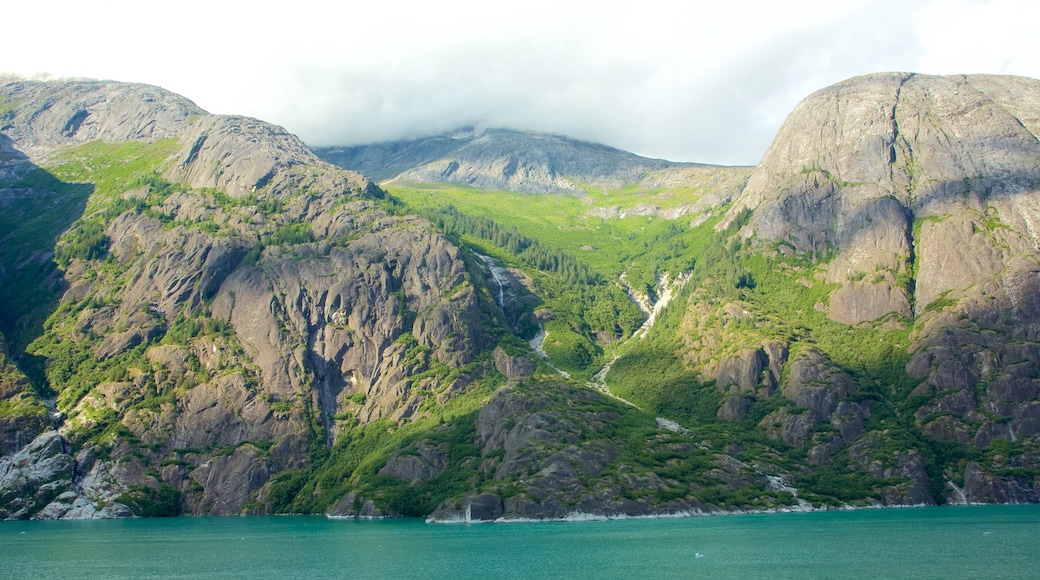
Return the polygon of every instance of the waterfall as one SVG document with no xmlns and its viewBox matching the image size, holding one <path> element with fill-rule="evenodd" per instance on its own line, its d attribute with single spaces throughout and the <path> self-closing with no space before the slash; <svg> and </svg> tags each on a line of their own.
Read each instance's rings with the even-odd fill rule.
<svg viewBox="0 0 1040 580">
<path fill-rule="evenodd" d="M 497 302 L 500 308 L 504 311 L 504 285 L 501 277 L 499 274 L 500 267 L 498 267 L 495 259 L 488 256 L 477 254 L 485 263 L 488 267 L 499 287 Z"/>
</svg>

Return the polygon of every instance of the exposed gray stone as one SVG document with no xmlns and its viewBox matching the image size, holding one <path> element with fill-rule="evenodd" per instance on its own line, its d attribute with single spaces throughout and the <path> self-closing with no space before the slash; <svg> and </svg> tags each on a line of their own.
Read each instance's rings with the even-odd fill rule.
<svg viewBox="0 0 1040 580">
<path fill-rule="evenodd" d="M 718 418 L 726 420 L 737 420 L 743 417 L 750 408 L 752 401 L 750 397 L 740 396 L 729 396 L 719 409 L 717 413 Z"/>
<path fill-rule="evenodd" d="M 537 367 L 537 362 L 527 357 L 515 357 L 507 355 L 501 347 L 497 347 L 494 352 L 496 369 L 505 376 L 510 379 L 521 379 L 532 375 Z"/>
<path fill-rule="evenodd" d="M 893 312 L 910 318 L 913 313 L 904 291 L 887 280 L 875 283 L 864 280 L 857 282 L 843 285 L 831 293 L 828 311 L 830 317 L 836 321 L 851 325 L 867 321 L 871 321 Z"/>
<path fill-rule="evenodd" d="M 1033 503 L 1040 501 L 1033 482 L 1021 477 L 1000 477 L 986 471 L 976 462 L 969 462 L 965 470 L 963 491 L 968 503 L 1002 503 L 1006 504 Z"/>
<path fill-rule="evenodd" d="M 727 197 L 738 193 L 747 175 L 746 168 L 727 168 L 678 163 L 644 158 L 606 146 L 578 141 L 561 136 L 501 129 L 476 130 L 469 128 L 415 140 L 346 147 L 327 147 L 316 150 L 321 157 L 344 168 L 358 171 L 377 180 L 395 179 L 432 183 L 455 183 L 490 189 L 500 189 L 533 193 L 582 192 L 591 187 L 613 189 L 640 183 L 649 189 L 665 186 L 698 185 Z M 716 200 L 716 205 L 727 201 Z"/>
<path fill-rule="evenodd" d="M 1012 77 L 972 76 L 939 77 L 899 73 L 855 77 L 812 94 L 792 111 L 728 216 L 718 227 L 726 227 L 744 207 L 755 211 L 743 234 L 793 244 L 798 251 L 822 253 L 833 247 L 838 253 L 829 268 L 828 280 L 847 284 L 832 296 L 830 314 L 834 319 L 852 324 L 877 318 L 888 312 L 909 313 L 909 302 L 893 284 L 847 286 L 854 275 L 882 272 L 892 276 L 905 275 L 913 253 L 918 263 L 915 302 L 920 309 L 947 291 L 965 289 L 1001 271 L 1009 257 L 1007 249 L 1036 249 L 1032 242 L 1022 243 L 1019 236 L 994 235 L 981 225 L 983 214 L 990 213 L 1035 241 L 1032 226 L 1040 212 L 1028 199 L 1040 188 L 1040 169 L 1036 165 L 1040 144 L 1029 127 L 1040 109 L 1038 81 Z M 924 217 L 919 238 L 911 241 L 911 219 Z"/>
<path fill-rule="evenodd" d="M 788 379 L 782 387 L 783 395 L 797 405 L 811 410 L 824 420 L 830 419 L 840 400 L 845 399 L 856 391 L 856 384 L 849 375 L 838 369 L 816 348 L 810 346 L 798 352 L 791 361 Z"/>
<path fill-rule="evenodd" d="M 404 455 L 394 454 L 379 471 L 379 475 L 388 475 L 411 481 L 414 486 L 428 479 L 438 477 L 447 464 L 448 456 L 439 453 L 433 448 L 425 444 L 418 444 L 415 455 Z"/>
</svg>

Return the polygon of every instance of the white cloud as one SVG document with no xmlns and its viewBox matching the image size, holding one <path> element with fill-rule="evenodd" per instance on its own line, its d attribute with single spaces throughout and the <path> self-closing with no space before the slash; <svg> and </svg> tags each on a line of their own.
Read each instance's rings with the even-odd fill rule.
<svg viewBox="0 0 1040 580">
<path fill-rule="evenodd" d="M 646 155 L 682 160 L 740 164 L 756 163 L 789 110 L 809 92 L 851 76 L 890 69 L 932 73 L 989 72 L 1040 77 L 1040 41 L 1031 26 L 1040 15 L 1037 2 L 1018 0 L 920 2 L 888 0 L 765 2 L 567 2 L 540 0 L 511 4 L 457 0 L 437 2 L 347 2 L 334 7 L 319 1 L 237 3 L 189 0 L 169 5 L 121 1 L 20 3 L 5 9 L 5 20 L 39 25 L 7 27 L 0 71 L 105 78 L 156 84 L 181 93 L 213 112 L 247 114 L 283 125 L 313 144 L 348 144 L 429 134 L 469 123 L 549 131 L 605 143 Z"/>
</svg>

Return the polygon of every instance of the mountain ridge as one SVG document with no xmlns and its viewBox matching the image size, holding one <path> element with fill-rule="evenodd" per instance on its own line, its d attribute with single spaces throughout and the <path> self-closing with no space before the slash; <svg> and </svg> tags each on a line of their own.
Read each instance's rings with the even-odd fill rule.
<svg viewBox="0 0 1040 580">
<path fill-rule="evenodd" d="M 476 129 L 468 127 L 423 138 L 348 147 L 316 147 L 319 156 L 341 167 L 357 170 L 380 181 L 436 182 L 531 193 L 582 193 L 589 188 L 616 189 L 653 179 L 666 180 L 680 169 L 717 167 L 705 164 L 677 162 L 645 158 L 609 146 L 572 139 L 561 135 L 496 128 Z"/>
<path fill-rule="evenodd" d="M 563 161 L 462 135 L 474 162 L 445 174 L 429 164 L 448 159 L 437 146 L 415 144 L 416 173 L 383 189 L 361 175 L 334 168 L 281 128 L 244 117 L 208 115 L 185 99 L 146 86 L 98 83 L 0 84 L 0 202 L 4 205 L 0 283 L 4 301 L 0 370 L 0 512 L 4 518 L 64 519 L 180 514 L 324 513 L 335 516 L 429 516 L 436 521 L 671 515 L 945 503 L 1037 502 L 1040 480 L 1040 246 L 1031 226 L 1040 186 L 1036 132 L 1040 109 L 1040 80 L 980 76 L 938 77 L 887 73 L 854 78 L 810 95 L 792 113 L 758 168 L 657 165 L 631 156 L 616 168 L 587 146 Z M 581 180 L 560 170 L 595 158 Z M 645 312 L 670 297 L 645 328 Z"/>
<path fill-rule="evenodd" d="M 342 421 L 335 418 L 341 406 L 355 407 L 363 422 L 412 413 L 419 403 L 397 391 L 403 379 L 436 362 L 448 369 L 466 365 L 483 345 L 482 328 L 466 321 L 478 318 L 478 303 L 453 246 L 415 220 L 388 216 L 377 207 L 383 193 L 367 179 L 320 162 L 297 138 L 274 126 L 243 117 L 209 116 L 185 104 L 165 125 L 138 111 L 161 108 L 166 99 L 189 103 L 150 87 L 107 83 L 4 85 L 7 135 L 62 176 L 97 180 L 78 220 L 56 247 L 61 283 L 55 296 L 58 312 L 40 331 L 10 327 L 4 331 L 32 332 L 29 355 L 51 361 L 40 375 L 56 396 L 58 435 L 4 458 L 4 501 L 6 517 L 104 517 L 127 513 L 137 494 L 154 503 L 159 494 L 179 494 L 185 503 L 167 508 L 190 513 L 240 513 L 276 472 L 308 466 L 311 442 L 334 438 Z M 22 180 L 15 183 L 15 209 L 52 196 L 53 173 L 20 158 Z M 402 360 L 411 345 L 430 351 L 420 360 Z M 103 141 L 111 118 L 116 120 L 114 142 Z M 115 111 L 112 102 L 132 104 L 131 113 Z M 57 471 L 33 475 L 40 465 L 53 465 Z M 350 333 L 332 330 L 350 324 Z M 365 398 L 348 399 L 359 389 Z M 15 266 L 25 258 L 7 257 Z"/>
</svg>

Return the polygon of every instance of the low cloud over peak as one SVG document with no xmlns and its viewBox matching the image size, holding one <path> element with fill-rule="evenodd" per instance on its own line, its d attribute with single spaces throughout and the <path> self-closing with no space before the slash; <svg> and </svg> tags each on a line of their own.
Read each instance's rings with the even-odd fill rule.
<svg viewBox="0 0 1040 580">
<path fill-rule="evenodd" d="M 56 11 L 22 5 L 12 8 L 14 19 L 56 19 L 47 43 L 40 43 L 30 26 L 11 31 L 10 46 L 35 46 L 31 51 L 6 51 L 0 58 L 0 72 L 92 77 L 152 83 L 184 94 L 212 112 L 253 115 L 284 126 L 313 145 L 348 145 L 437 134 L 468 124 L 550 132 L 603 143 L 649 157 L 723 164 L 756 164 L 789 110 L 809 92 L 851 76 L 891 69 L 940 74 L 984 72 L 1040 77 L 1040 67 L 1031 56 L 1040 50 L 1040 39 L 1029 23 L 1040 17 L 1037 3 L 1025 0 L 897 2 L 893 0 L 864 0 L 838 4 L 809 0 L 781 4 L 741 0 L 724 4 L 645 2 L 556 3 L 537 1 L 507 9 L 461 0 L 433 4 L 402 2 L 363 7 L 343 6 L 329 10 L 325 3 L 303 0 L 290 6 L 256 3 L 247 11 L 189 0 L 177 10 L 143 14 L 112 1 L 105 11 L 72 2 Z M 130 32 L 140 42 L 168 42 L 169 50 L 128 50 Z M 112 15 L 134 13 L 129 22 Z"/>
</svg>

